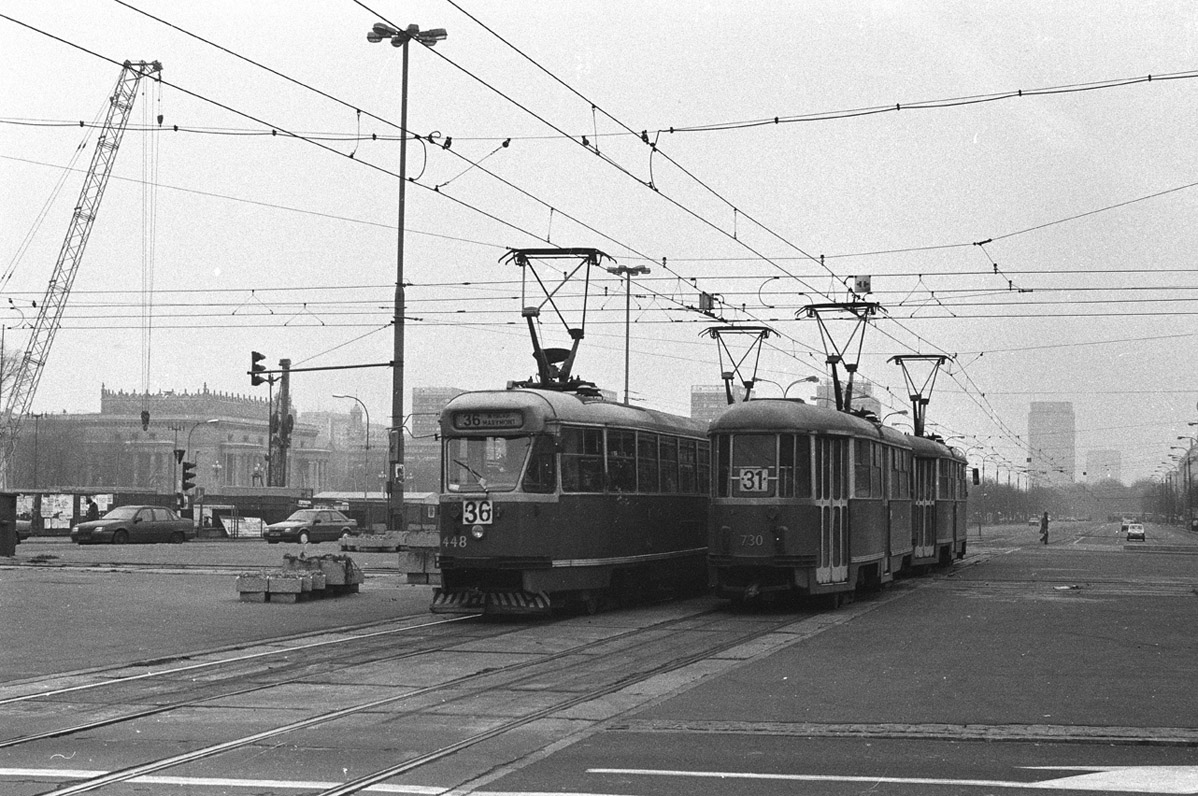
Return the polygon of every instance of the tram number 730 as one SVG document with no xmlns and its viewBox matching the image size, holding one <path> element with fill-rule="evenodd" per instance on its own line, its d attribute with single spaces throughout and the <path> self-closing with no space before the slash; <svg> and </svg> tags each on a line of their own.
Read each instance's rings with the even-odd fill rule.
<svg viewBox="0 0 1198 796">
<path fill-rule="evenodd" d="M 493 523 L 494 512 L 492 500 L 464 500 L 462 506 L 462 524 L 467 525 L 488 525 Z"/>
<path fill-rule="evenodd" d="M 768 468 L 741 468 L 739 471 L 739 491 L 744 492 L 769 492 L 769 472 Z"/>
</svg>

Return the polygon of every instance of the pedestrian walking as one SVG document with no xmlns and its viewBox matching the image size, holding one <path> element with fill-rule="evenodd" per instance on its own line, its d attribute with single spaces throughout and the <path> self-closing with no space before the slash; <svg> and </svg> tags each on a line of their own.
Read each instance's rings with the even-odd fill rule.
<svg viewBox="0 0 1198 796">
<path fill-rule="evenodd" d="M 1044 511 L 1040 523 L 1040 537 L 1043 544 L 1047 545 L 1049 542 L 1049 515 L 1047 511 Z"/>
</svg>

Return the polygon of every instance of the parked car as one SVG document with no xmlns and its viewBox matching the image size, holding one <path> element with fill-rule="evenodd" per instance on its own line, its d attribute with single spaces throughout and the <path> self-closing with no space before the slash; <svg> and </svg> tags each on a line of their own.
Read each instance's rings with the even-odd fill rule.
<svg viewBox="0 0 1198 796">
<path fill-rule="evenodd" d="M 18 518 L 16 521 L 16 532 L 18 542 L 28 539 L 32 534 L 32 521 L 29 519 L 24 519 Z"/>
<path fill-rule="evenodd" d="M 1143 524 L 1137 523 L 1132 523 L 1127 526 L 1126 537 L 1128 541 L 1136 540 L 1141 541 L 1145 541 L 1145 529 Z"/>
<path fill-rule="evenodd" d="M 262 534 L 268 543 L 289 542 L 297 542 L 302 544 L 339 540 L 342 535 L 352 533 L 357 529 L 356 520 L 347 517 L 339 511 L 328 509 L 301 509 L 290 515 L 286 520 L 267 525 Z"/>
<path fill-rule="evenodd" d="M 195 538 L 196 532 L 191 520 L 181 519 L 171 508 L 133 505 L 113 508 L 99 519 L 80 523 L 72 528 L 70 537 L 76 544 L 103 543 L 119 544 L 164 542 L 179 543 Z"/>
</svg>

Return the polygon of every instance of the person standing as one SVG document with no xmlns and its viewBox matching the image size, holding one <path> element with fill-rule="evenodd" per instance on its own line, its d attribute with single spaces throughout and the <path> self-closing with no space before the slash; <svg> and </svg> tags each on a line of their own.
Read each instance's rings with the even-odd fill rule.
<svg viewBox="0 0 1198 796">
<path fill-rule="evenodd" d="M 90 496 L 87 500 L 86 517 L 86 521 L 91 521 L 98 520 L 100 516 L 98 506 Z"/>
<path fill-rule="evenodd" d="M 1047 545 L 1049 542 L 1049 515 L 1047 511 L 1044 511 L 1040 523 L 1040 537 L 1043 544 Z"/>
</svg>

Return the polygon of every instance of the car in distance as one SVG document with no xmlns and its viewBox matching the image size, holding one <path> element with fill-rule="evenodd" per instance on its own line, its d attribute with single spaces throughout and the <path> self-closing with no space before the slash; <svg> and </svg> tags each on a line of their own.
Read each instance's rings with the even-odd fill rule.
<svg viewBox="0 0 1198 796">
<path fill-rule="evenodd" d="M 339 511 L 328 509 L 301 509 L 294 512 L 285 520 L 267 525 L 263 532 L 263 537 L 268 543 L 295 542 L 303 544 L 338 540 L 345 534 L 356 532 L 357 521 L 347 517 Z"/>
<path fill-rule="evenodd" d="M 1131 523 L 1127 526 L 1126 537 L 1128 541 L 1136 540 L 1141 541 L 1145 541 L 1145 529 L 1143 524 L 1137 523 Z"/>
<path fill-rule="evenodd" d="M 71 540 L 78 544 L 109 543 L 115 544 L 168 542 L 179 543 L 195 538 L 196 530 L 191 520 L 182 519 L 171 509 L 158 506 L 143 506 L 133 505 L 113 508 L 99 519 L 80 523 L 74 526 L 70 533 Z"/>
</svg>

